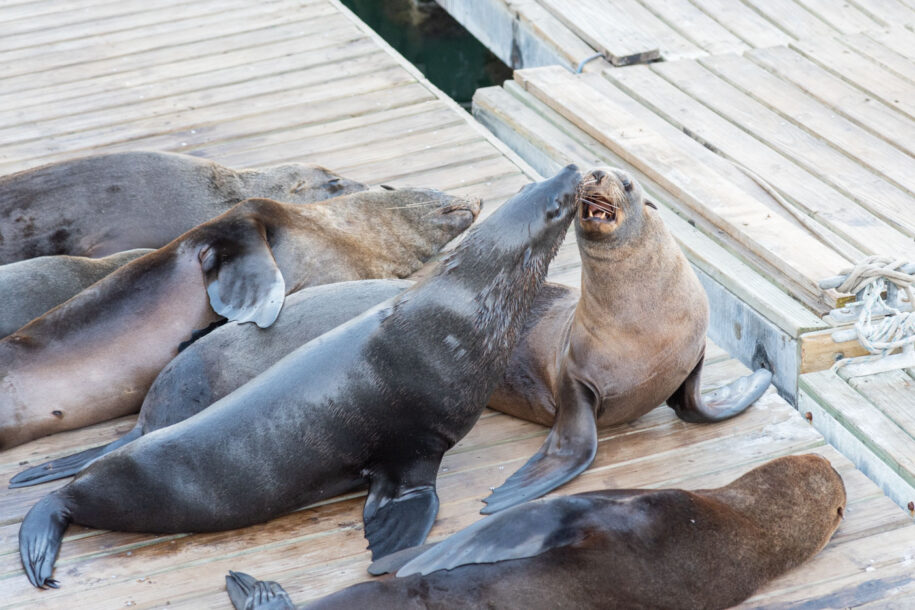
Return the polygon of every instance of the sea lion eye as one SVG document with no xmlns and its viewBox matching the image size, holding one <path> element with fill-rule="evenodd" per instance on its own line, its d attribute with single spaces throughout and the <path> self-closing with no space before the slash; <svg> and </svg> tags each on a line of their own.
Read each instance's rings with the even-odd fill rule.
<svg viewBox="0 0 915 610">
<path fill-rule="evenodd" d="M 622 176 L 621 181 L 624 188 L 627 192 L 631 191 L 632 187 L 632 183 L 631 182 L 628 178 Z"/>
</svg>

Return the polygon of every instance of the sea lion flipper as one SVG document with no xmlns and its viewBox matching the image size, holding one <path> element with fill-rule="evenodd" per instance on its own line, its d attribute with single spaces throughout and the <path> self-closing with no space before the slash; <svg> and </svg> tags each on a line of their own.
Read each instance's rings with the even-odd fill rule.
<svg viewBox="0 0 915 610">
<path fill-rule="evenodd" d="M 396 572 L 407 563 L 416 557 L 434 547 L 438 543 L 427 543 L 422 545 L 408 548 L 387 555 L 378 560 L 372 562 L 367 570 L 373 576 Z"/>
<path fill-rule="evenodd" d="M 58 588 L 58 582 L 51 577 L 64 533 L 70 521 L 69 512 L 57 493 L 52 493 L 41 500 L 31 509 L 24 519 L 19 531 L 19 547 L 21 561 L 30 582 L 33 586 L 40 588 Z"/>
<path fill-rule="evenodd" d="M 260 581 L 246 573 L 230 571 L 226 578 L 226 588 L 233 606 L 238 610 L 295 610 L 295 606 L 283 588 L 277 583 L 273 581 Z"/>
<path fill-rule="evenodd" d="M 113 442 L 49 461 L 22 471 L 11 478 L 9 488 L 18 488 L 31 486 L 75 475 L 94 460 L 135 439 L 142 435 L 141 427 L 137 426 L 129 432 Z"/>
<path fill-rule="evenodd" d="M 243 233 L 231 242 L 211 244 L 201 251 L 201 265 L 206 275 L 207 291 L 211 306 L 216 313 L 236 322 L 253 322 L 263 329 L 272 325 L 282 308 L 286 292 L 285 282 L 261 227 L 251 231 Z"/>
<path fill-rule="evenodd" d="M 484 501 L 488 505 L 481 510 L 481 514 L 491 514 L 546 494 L 583 472 L 593 462 L 597 448 L 597 431 L 593 399 L 579 382 L 570 381 L 565 384 L 571 388 L 560 392 L 560 403 L 554 424 L 545 442 L 534 456 L 520 469 L 513 474 Z"/>
<path fill-rule="evenodd" d="M 707 423 L 725 420 L 741 413 L 761 396 L 771 384 L 772 373 L 765 369 L 759 369 L 749 375 L 741 377 L 727 385 L 703 396 L 701 392 L 701 372 L 704 361 L 704 355 L 684 382 L 666 402 L 682 420 L 695 423 Z"/>
<path fill-rule="evenodd" d="M 434 546 L 407 563 L 397 571 L 398 578 L 414 574 L 427 574 L 440 570 L 450 570 L 460 566 L 478 563 L 490 563 L 536 556 L 554 548 L 573 546 L 595 532 L 593 524 L 589 524 L 589 518 L 595 508 L 595 500 L 578 496 L 566 496 L 523 504 L 477 522 Z"/>
<path fill-rule="evenodd" d="M 387 476 L 378 472 L 372 474 L 370 489 L 363 511 L 364 533 L 374 560 L 404 549 L 422 544 L 430 531 L 438 511 L 439 503 L 434 483 L 441 456 L 434 460 L 420 460 L 409 465 L 406 471 L 394 473 L 394 476 Z"/>
</svg>

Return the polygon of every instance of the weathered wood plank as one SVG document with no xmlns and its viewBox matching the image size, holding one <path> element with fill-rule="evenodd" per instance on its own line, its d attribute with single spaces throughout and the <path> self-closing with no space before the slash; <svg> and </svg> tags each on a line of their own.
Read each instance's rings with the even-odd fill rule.
<svg viewBox="0 0 915 610">
<path fill-rule="evenodd" d="M 800 367 L 799 372 L 802 374 L 824 370 L 832 366 L 838 359 L 862 356 L 869 354 L 857 340 L 848 341 L 837 343 L 832 339 L 832 334 L 836 329 L 829 329 L 800 335 Z"/>
<path fill-rule="evenodd" d="M 646 0 L 642 3 L 660 19 L 673 29 L 709 53 L 718 53 L 741 52 L 749 47 L 737 36 L 711 17 L 687 0 Z"/>
</svg>

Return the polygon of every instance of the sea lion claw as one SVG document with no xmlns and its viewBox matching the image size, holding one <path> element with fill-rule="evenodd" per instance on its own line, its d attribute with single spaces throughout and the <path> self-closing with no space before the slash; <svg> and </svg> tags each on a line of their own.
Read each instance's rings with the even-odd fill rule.
<svg viewBox="0 0 915 610">
<path fill-rule="evenodd" d="M 487 505 L 480 512 L 484 514 L 492 514 L 548 493 L 577 476 L 593 462 L 597 449 L 597 430 L 594 410 L 588 402 L 579 399 L 566 401 L 557 413 L 555 422 L 545 442 L 534 456 L 520 469 L 513 474 L 484 501 Z"/>
<path fill-rule="evenodd" d="M 694 423 L 708 423 L 720 421 L 733 417 L 741 413 L 761 396 L 771 384 L 772 373 L 765 369 L 759 369 L 703 396 L 701 392 L 701 372 L 704 360 L 704 355 L 684 382 L 666 402 L 676 413 L 681 420 Z"/>
<path fill-rule="evenodd" d="M 372 559 L 375 560 L 406 548 L 422 544 L 431 529 L 438 511 L 439 503 L 435 490 L 432 485 L 410 489 L 389 497 L 374 493 L 374 483 L 364 510 L 364 534 L 369 543 L 369 548 L 372 552 Z"/>
<path fill-rule="evenodd" d="M 238 610 L 294 610 L 296 607 L 282 587 L 274 581 L 260 581 L 247 574 L 230 570 L 226 578 L 226 588 L 233 606 Z"/>
</svg>

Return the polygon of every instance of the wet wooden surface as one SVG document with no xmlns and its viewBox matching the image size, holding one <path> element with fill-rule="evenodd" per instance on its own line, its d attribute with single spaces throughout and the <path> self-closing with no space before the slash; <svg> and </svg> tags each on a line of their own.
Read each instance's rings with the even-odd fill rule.
<svg viewBox="0 0 915 610">
<path fill-rule="evenodd" d="M 0 131 L 0 173 L 97 152 L 143 148 L 201 155 L 235 167 L 264 166 L 288 161 L 317 162 L 364 182 L 428 186 L 485 198 L 488 212 L 530 179 L 498 142 L 428 84 L 335 2 L 326 0 L 156 2 L 87 0 L 9 0 L 0 7 Z M 37 608 L 228 607 L 222 578 L 230 568 L 283 582 L 296 601 L 303 602 L 368 578 L 360 494 L 334 499 L 263 524 L 231 532 L 161 536 L 107 532 L 72 526 L 66 534 L 56 573 L 61 589 L 39 592 L 29 585 L 18 562 L 17 524 L 34 502 L 63 482 L 0 493 L 0 606 Z M 865 603 L 889 597 L 902 605 L 910 591 L 910 563 L 915 550 L 915 530 L 910 519 L 818 434 L 772 390 L 743 416 L 715 426 L 686 425 L 662 407 L 631 424 L 603 429 L 596 464 L 560 491 L 564 493 L 609 487 L 714 486 L 726 483 L 761 462 L 784 454 L 814 451 L 826 455 L 842 473 L 849 491 L 848 516 L 831 544 L 814 560 L 773 583 L 748 602 L 751 607 L 810 599 Z M 478 519 L 482 499 L 540 447 L 546 428 L 487 411 L 472 432 L 444 458 L 439 484 L 442 508 L 430 539 L 437 540 Z M 132 427 L 133 416 L 42 439 L 0 454 L 0 479 L 5 480 L 26 466 L 112 440 Z M 711 345 L 705 383 L 709 389 L 745 372 L 744 367 Z M 576 283 L 578 271 L 575 245 L 568 241 L 553 268 L 553 278 Z"/>
</svg>

